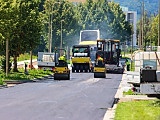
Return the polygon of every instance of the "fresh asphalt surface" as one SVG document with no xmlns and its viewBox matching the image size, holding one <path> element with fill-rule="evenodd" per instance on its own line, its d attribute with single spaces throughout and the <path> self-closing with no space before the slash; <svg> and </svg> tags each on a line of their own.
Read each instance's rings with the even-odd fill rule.
<svg viewBox="0 0 160 120">
<path fill-rule="evenodd" d="M 116 93 L 122 78 L 122 74 L 107 74 L 106 78 L 93 78 L 93 73 L 71 73 L 71 80 L 54 81 L 53 77 L 47 79 L 36 82 L 30 83 L 26 83 L 7 88 L 0 89 L 0 119 L 5 120 L 103 120 L 104 115 L 107 109 L 112 107 L 114 101 L 114 97 Z"/>
</svg>

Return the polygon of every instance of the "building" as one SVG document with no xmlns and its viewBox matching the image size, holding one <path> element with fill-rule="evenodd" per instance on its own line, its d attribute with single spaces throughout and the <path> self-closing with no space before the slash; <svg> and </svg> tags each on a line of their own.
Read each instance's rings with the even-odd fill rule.
<svg viewBox="0 0 160 120">
<path fill-rule="evenodd" d="M 137 28 L 136 23 L 137 25 L 137 12 L 135 11 L 129 11 L 127 7 L 121 7 L 126 16 L 126 21 L 128 21 L 132 26 L 133 24 L 133 34 L 132 38 L 133 42 L 133 46 L 138 46 L 136 45 L 137 41 L 137 36 L 136 32 Z M 129 44 L 132 45 L 132 42 Z"/>
</svg>

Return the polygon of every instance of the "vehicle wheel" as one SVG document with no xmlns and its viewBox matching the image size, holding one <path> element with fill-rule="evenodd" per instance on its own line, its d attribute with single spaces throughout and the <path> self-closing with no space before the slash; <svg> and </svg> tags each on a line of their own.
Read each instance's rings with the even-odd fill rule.
<svg viewBox="0 0 160 120">
<path fill-rule="evenodd" d="M 70 74 L 68 74 L 68 79 L 66 80 L 70 80 Z"/>
<path fill-rule="evenodd" d="M 77 73 L 78 71 L 79 73 L 79 65 L 76 65 L 76 69 L 75 67 Z"/>
<path fill-rule="evenodd" d="M 57 74 L 54 74 L 54 80 L 58 80 Z"/>
<path fill-rule="evenodd" d="M 81 64 L 80 68 L 80 72 L 83 72 L 83 66 Z"/>
<path fill-rule="evenodd" d="M 104 73 L 104 78 L 106 78 L 106 73 Z"/>
<path fill-rule="evenodd" d="M 90 73 L 89 68 L 86 64 L 86 66 L 84 66 L 85 72 L 88 72 L 89 71 Z"/>
<path fill-rule="evenodd" d="M 74 74 L 75 70 L 72 66 L 72 74 L 73 72 Z"/>
</svg>

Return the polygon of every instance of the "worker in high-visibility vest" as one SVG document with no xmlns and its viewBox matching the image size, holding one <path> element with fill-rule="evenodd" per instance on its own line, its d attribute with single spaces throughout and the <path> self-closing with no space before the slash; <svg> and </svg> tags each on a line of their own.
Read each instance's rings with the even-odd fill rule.
<svg viewBox="0 0 160 120">
<path fill-rule="evenodd" d="M 62 66 L 65 65 L 67 65 L 67 61 L 65 55 L 63 55 L 58 58 L 59 62 L 58 64 Z"/>
<path fill-rule="evenodd" d="M 98 56 L 97 59 L 99 61 L 103 61 L 103 58 L 100 56 Z"/>
<path fill-rule="evenodd" d="M 126 62 L 127 71 L 130 71 L 130 63 L 127 59 Z"/>
<path fill-rule="evenodd" d="M 59 57 L 59 60 L 64 60 L 62 61 L 66 62 L 66 58 L 65 55 L 63 55 Z"/>
<path fill-rule="evenodd" d="M 105 64 L 103 62 L 103 58 L 100 56 L 97 57 L 97 62 L 99 66 L 103 66 Z"/>
</svg>

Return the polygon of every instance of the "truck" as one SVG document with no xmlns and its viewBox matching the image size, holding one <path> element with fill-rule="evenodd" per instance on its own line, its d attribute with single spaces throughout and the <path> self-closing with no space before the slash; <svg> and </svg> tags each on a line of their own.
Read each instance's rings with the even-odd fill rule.
<svg viewBox="0 0 160 120">
<path fill-rule="evenodd" d="M 129 80 L 131 81 L 127 82 L 133 85 L 133 91 L 136 92 L 147 95 L 149 97 L 155 97 L 160 98 L 160 53 L 159 51 L 155 51 L 149 50 L 151 51 L 139 51 L 135 52 L 134 56 L 135 71 L 133 71 L 138 73 L 139 74 L 135 76 L 137 77 L 132 76 L 133 80 Z M 137 79 L 134 79 L 135 78 Z"/>
<path fill-rule="evenodd" d="M 79 43 L 83 42 L 84 41 L 97 41 L 95 40 L 100 39 L 100 30 L 99 29 L 97 30 L 81 30 L 80 32 L 80 36 Z"/>
<path fill-rule="evenodd" d="M 146 67 L 141 69 L 140 74 L 140 93 L 145 94 L 149 97 L 156 97 L 160 99 L 160 72 L 157 72 L 156 69 L 152 69 L 152 68 L 148 66 Z"/>
<path fill-rule="evenodd" d="M 91 57 L 91 49 L 89 45 L 74 45 L 72 49 L 72 73 L 77 72 L 91 72 L 92 70 L 92 66 L 91 59 L 90 55 Z"/>
<path fill-rule="evenodd" d="M 55 67 L 55 53 L 43 52 L 38 52 L 38 60 L 37 58 L 38 69 L 47 70 L 53 71 Z"/>
<path fill-rule="evenodd" d="M 137 90 L 138 89 L 140 93 L 147 95 L 149 97 L 156 97 L 160 99 L 160 53 L 159 51 L 155 51 L 149 50 L 151 51 L 141 51 L 136 53 L 134 57 L 135 59 L 135 70 L 140 70 L 138 71 L 140 76 L 140 78 L 139 76 L 140 81 L 137 85 L 136 87 L 135 84 L 136 83 L 132 83 L 136 89 L 134 90 Z"/>
<path fill-rule="evenodd" d="M 72 72 L 81 72 L 86 71 L 84 72 L 89 72 L 93 71 L 93 67 L 95 63 L 96 43 L 97 45 L 96 40 L 100 38 L 100 31 L 98 30 L 81 30 L 80 33 L 79 44 L 77 45 L 73 45 L 72 50 Z M 76 51 L 74 50 L 78 49 L 80 50 L 79 53 L 75 53 Z M 82 52 L 86 49 L 88 50 L 87 53 Z"/>
</svg>

